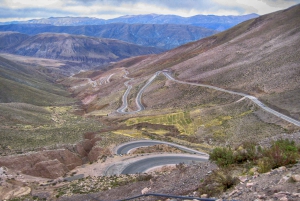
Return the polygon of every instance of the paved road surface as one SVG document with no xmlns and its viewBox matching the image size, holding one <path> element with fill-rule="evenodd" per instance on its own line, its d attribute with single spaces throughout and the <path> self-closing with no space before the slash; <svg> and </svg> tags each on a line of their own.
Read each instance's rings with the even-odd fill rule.
<svg viewBox="0 0 300 201">
<path fill-rule="evenodd" d="M 183 163 L 187 164 L 191 164 L 194 162 L 202 162 L 207 161 L 207 158 L 197 156 L 189 155 L 183 156 L 185 155 L 177 155 L 179 156 L 173 155 L 169 155 L 171 156 L 155 156 L 140 160 L 138 160 L 135 162 L 131 163 L 123 169 L 120 173 L 123 174 L 132 174 L 145 172 L 150 169 L 154 167 Z"/>
<path fill-rule="evenodd" d="M 193 154 L 183 154 L 161 153 L 159 154 L 154 153 L 150 154 L 138 155 L 127 158 L 126 157 L 121 161 L 108 166 L 104 172 L 104 175 L 109 176 L 114 175 L 127 174 L 131 174 L 145 172 L 153 168 L 159 167 L 167 165 L 173 165 L 181 163 L 190 164 L 194 162 L 204 162 L 208 160 L 208 156 L 202 156 Z"/>
<path fill-rule="evenodd" d="M 144 147 L 151 146 L 159 144 L 166 144 L 177 148 L 181 150 L 189 153 L 194 154 L 205 156 L 209 156 L 206 153 L 195 150 L 184 146 L 173 143 L 161 141 L 155 140 L 140 140 L 138 141 L 134 141 L 125 143 L 120 145 L 115 148 L 115 153 L 119 155 L 122 154 L 127 154 L 132 150 L 140 147 Z"/>
</svg>

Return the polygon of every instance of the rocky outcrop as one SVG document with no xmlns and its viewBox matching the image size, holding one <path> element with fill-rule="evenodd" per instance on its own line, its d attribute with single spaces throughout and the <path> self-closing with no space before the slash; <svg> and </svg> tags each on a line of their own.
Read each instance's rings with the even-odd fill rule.
<svg viewBox="0 0 300 201">
<path fill-rule="evenodd" d="M 8 168 L 13 170 L 20 171 L 25 174 L 28 174 L 34 176 L 50 178 L 54 179 L 63 175 L 77 166 L 82 165 L 82 160 L 79 155 L 72 152 L 66 149 L 62 149 L 58 150 L 50 150 L 24 154 L 20 155 L 12 156 L 0 157 L 0 166 L 4 166 Z"/>
<path fill-rule="evenodd" d="M 76 150 L 79 155 L 83 157 L 86 157 L 91 150 L 93 146 L 91 142 L 91 140 L 85 139 L 85 140 L 77 144 L 76 145 Z"/>
<path fill-rule="evenodd" d="M 108 148 L 94 147 L 90 152 L 88 155 L 88 158 L 90 162 L 92 162 L 104 157 L 106 157 L 110 155 L 111 155 L 111 153 L 109 149 Z"/>
<path fill-rule="evenodd" d="M 54 160 L 44 161 L 38 162 L 38 163 L 34 165 L 34 167 L 29 169 L 25 171 L 22 172 L 25 174 L 37 176 L 40 176 L 48 178 L 53 178 L 53 179 L 61 176 L 70 170 L 66 167 L 66 166 L 56 159 Z"/>
<path fill-rule="evenodd" d="M 0 157 L 0 166 L 9 168 L 9 169 L 22 172 L 22 173 L 34 176 L 54 179 L 64 175 L 71 170 L 80 165 L 87 162 L 91 162 L 103 157 L 111 154 L 108 148 L 95 147 L 96 143 L 101 140 L 101 137 L 97 137 L 95 133 L 84 133 L 84 139 L 75 145 L 66 145 L 64 149 L 52 150 L 46 150 L 42 151 L 10 156 Z"/>
</svg>

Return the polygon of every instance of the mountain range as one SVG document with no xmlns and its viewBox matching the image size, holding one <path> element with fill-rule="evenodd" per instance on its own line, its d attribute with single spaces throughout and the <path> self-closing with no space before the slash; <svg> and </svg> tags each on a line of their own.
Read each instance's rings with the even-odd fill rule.
<svg viewBox="0 0 300 201">
<path fill-rule="evenodd" d="M 94 37 L 103 38 L 115 39 L 120 40 L 138 45 L 150 47 L 154 47 L 162 49 L 171 49 L 186 43 L 201 39 L 217 33 L 217 31 L 200 27 L 188 25 L 160 24 L 135 24 L 113 23 L 114 24 L 98 25 L 70 26 L 56 26 L 44 24 L 20 24 L 4 25 L 0 26 L 0 31 L 12 31 L 30 35 L 34 35 L 42 33 L 66 33 L 76 35 L 82 35 Z"/>
<path fill-rule="evenodd" d="M 53 17 L 45 19 L 35 19 L 27 21 L 17 21 L 1 23 L 2 25 L 9 24 L 45 24 L 59 26 L 69 26 L 92 25 L 99 25 L 115 23 L 141 24 L 181 24 L 197 26 L 215 30 L 222 31 L 227 29 L 243 21 L 254 18 L 260 16 L 256 14 L 252 14 L 236 16 L 231 15 L 227 16 L 205 15 L 197 15 L 189 17 L 183 17 L 175 15 L 167 15 L 149 14 L 147 15 L 129 15 L 107 20 L 95 18 L 83 17 Z"/>
<path fill-rule="evenodd" d="M 93 63 L 99 65 L 120 60 L 126 58 L 134 56 L 158 53 L 163 51 L 157 48 L 137 46 L 137 45 L 116 40 L 91 37 L 80 35 L 61 34 L 53 33 L 46 33 L 30 36 L 13 32 L 0 32 L 0 50 L 1 52 L 25 56 L 71 61 L 77 61 L 89 63 Z"/>
</svg>

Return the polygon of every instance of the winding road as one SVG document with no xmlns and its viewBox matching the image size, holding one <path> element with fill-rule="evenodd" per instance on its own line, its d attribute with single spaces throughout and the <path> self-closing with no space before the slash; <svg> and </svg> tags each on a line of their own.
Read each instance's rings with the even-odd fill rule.
<svg viewBox="0 0 300 201">
<path fill-rule="evenodd" d="M 232 91 L 209 85 L 194 83 L 177 80 L 172 77 L 167 71 L 157 71 L 147 82 L 138 93 L 136 99 L 136 105 L 137 103 L 138 110 L 130 112 L 125 111 L 128 106 L 127 101 L 127 97 L 132 87 L 131 85 L 125 84 L 127 87 L 127 89 L 123 96 L 123 103 L 121 107 L 116 111 L 123 114 L 130 114 L 134 113 L 139 112 L 145 109 L 145 108 L 142 104 L 141 98 L 144 91 L 154 80 L 160 73 L 163 73 L 166 78 L 173 81 L 178 83 L 191 85 L 196 86 L 204 87 L 232 94 L 241 96 L 250 100 L 264 110 L 288 122 L 300 127 L 300 121 L 294 119 L 266 106 L 265 104 L 260 101 L 255 97 L 247 94 Z"/>
<path fill-rule="evenodd" d="M 131 163 L 121 170 L 120 174 L 131 174 L 147 172 L 149 170 L 156 167 L 159 167 L 167 165 L 175 165 L 181 163 L 187 164 L 191 164 L 197 162 L 203 162 L 207 161 L 207 158 L 203 157 L 196 156 L 190 155 L 181 155 L 169 154 L 171 155 L 154 156 L 139 160 L 135 162 Z"/>
<path fill-rule="evenodd" d="M 195 163 L 204 162 L 208 161 L 208 156 L 204 156 L 188 154 L 182 154 L 162 153 L 158 153 L 154 154 L 146 154 L 138 156 L 132 156 L 131 158 L 127 158 L 117 163 L 111 164 L 113 165 L 108 166 L 104 172 L 104 175 L 108 176 L 115 175 L 126 174 L 130 174 L 141 173 L 146 172 L 154 168 L 160 167 L 168 165 L 175 165 L 180 163 L 189 164 Z"/>
<path fill-rule="evenodd" d="M 123 114 L 131 114 L 139 112 L 145 109 L 145 108 L 142 103 L 141 98 L 144 91 L 155 79 L 161 72 L 161 71 L 156 72 L 147 82 L 138 93 L 136 99 L 136 104 L 138 108 L 137 110 L 129 112 L 125 110 L 128 110 L 128 105 L 127 98 L 129 93 L 132 88 L 132 85 L 129 84 L 129 82 L 134 79 L 133 78 L 129 78 L 127 77 L 128 72 L 127 70 L 124 77 L 131 80 L 129 81 L 127 81 L 123 84 L 127 87 L 127 89 L 123 95 L 122 100 L 123 103 L 121 107 L 117 109 L 117 112 Z"/>
<path fill-rule="evenodd" d="M 138 140 L 140 141 L 135 141 L 124 143 L 118 146 L 114 149 L 115 154 L 119 154 L 118 155 L 122 154 L 126 154 L 130 153 L 130 151 L 140 147 L 144 147 L 151 146 L 159 144 L 165 144 L 170 146 L 175 147 L 181 150 L 189 153 L 194 154 L 205 156 L 209 156 L 206 153 L 195 150 L 184 146 L 173 143 L 163 141 L 153 140 Z"/>
<path fill-rule="evenodd" d="M 140 141 L 135 141 L 124 143 L 118 146 L 114 149 L 114 153 L 119 155 L 128 154 L 132 150 L 137 148 L 142 147 L 150 146 L 158 144 L 166 144 L 175 147 L 191 154 L 181 153 L 182 154 L 167 153 L 163 153 L 145 154 L 138 156 L 137 155 L 130 158 L 127 158 L 118 163 L 113 164 L 109 166 L 106 170 L 104 174 L 108 176 L 111 175 L 128 174 L 132 174 L 145 172 L 154 168 L 163 166 L 168 165 L 175 165 L 180 163 L 189 164 L 197 162 L 204 162 L 208 160 L 209 156 L 205 153 L 177 144 L 168 142 L 153 140 L 138 140 Z"/>
<path fill-rule="evenodd" d="M 179 145 L 172 143 L 160 141 L 148 140 L 142 140 L 138 141 L 135 141 L 122 144 L 115 148 L 115 154 L 121 155 L 130 153 L 130 151 L 139 147 L 143 147 L 148 146 L 159 144 L 167 144 L 171 146 L 175 147 L 192 154 L 164 154 L 154 155 L 149 154 L 145 156 L 139 157 L 135 157 L 130 160 L 126 160 L 108 167 L 105 174 L 107 175 L 120 174 L 131 174 L 144 172 L 152 168 L 160 166 L 182 163 L 189 164 L 195 162 L 202 162 L 208 160 L 208 155 L 202 152 L 195 150 Z M 258 106 L 264 110 L 278 117 L 295 125 L 300 127 L 300 121 L 294 119 L 276 111 L 268 107 L 263 103 L 253 96 L 246 94 L 232 91 L 209 85 L 193 83 L 177 80 L 172 77 L 166 70 L 156 72 L 147 82 L 138 93 L 136 98 L 136 102 L 138 109 L 134 111 L 128 112 L 128 107 L 127 98 L 130 91 L 132 87 L 128 81 L 124 83 L 127 88 L 122 98 L 123 104 L 117 111 L 122 114 L 130 114 L 134 113 L 139 112 L 145 109 L 142 103 L 141 99 L 142 95 L 145 90 L 155 79 L 158 75 L 162 73 L 166 78 L 170 80 L 178 83 L 191 85 L 196 86 L 204 87 L 236 95 L 243 96 L 239 101 L 240 101 L 246 98 L 252 101 Z M 123 76 L 131 80 L 133 79 L 127 77 L 128 72 Z"/>
</svg>

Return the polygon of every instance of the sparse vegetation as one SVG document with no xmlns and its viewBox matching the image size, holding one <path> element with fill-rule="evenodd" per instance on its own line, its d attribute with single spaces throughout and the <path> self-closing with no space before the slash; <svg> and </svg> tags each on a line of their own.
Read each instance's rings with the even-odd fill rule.
<svg viewBox="0 0 300 201">
<path fill-rule="evenodd" d="M 181 134 L 192 135 L 196 132 L 195 131 L 196 126 L 194 122 L 190 117 L 188 112 L 177 112 L 179 113 L 174 113 L 163 115 L 152 116 L 142 117 L 132 118 L 126 121 L 126 124 L 129 126 L 144 122 L 155 124 L 169 125 L 173 125 L 179 130 Z"/>
<path fill-rule="evenodd" d="M 199 190 L 200 194 L 207 194 L 209 198 L 210 197 L 218 196 L 219 195 L 225 191 L 231 188 L 239 182 L 239 179 L 236 177 L 232 176 L 232 174 L 229 170 L 225 169 L 217 169 L 219 170 L 215 170 L 209 175 L 208 175 L 200 185 Z"/>
<path fill-rule="evenodd" d="M 263 148 L 257 145 L 252 142 L 244 142 L 243 145 L 236 150 L 232 150 L 232 148 L 228 147 L 218 147 L 212 150 L 210 154 L 210 160 L 215 162 L 219 166 L 223 168 L 233 165 L 237 165 L 249 162 L 259 167 L 259 172 L 265 172 L 278 167 L 296 163 L 299 158 L 299 154 L 298 147 L 296 146 L 294 141 L 290 141 L 286 139 L 280 139 L 272 143 L 271 147 L 267 148 Z"/>
<path fill-rule="evenodd" d="M 113 188 L 120 186 L 123 186 L 129 183 L 136 182 L 145 181 L 149 181 L 153 176 L 149 174 L 138 174 L 134 175 L 125 175 L 115 176 L 117 175 L 107 177 L 103 176 L 97 177 L 88 177 L 70 182 L 63 186 L 56 189 L 56 196 L 59 197 L 63 195 L 81 194 L 85 194 L 98 192 Z"/>
<path fill-rule="evenodd" d="M 83 133 L 100 130 L 101 124 L 96 120 L 88 118 L 83 118 L 80 116 L 73 114 L 74 108 L 69 106 L 61 107 L 43 107 L 29 106 L 37 110 L 26 111 L 23 106 L 22 110 L 18 110 L 18 104 L 10 104 L 10 107 L 5 106 L 7 113 L 1 115 L 4 119 L 0 127 L 0 139 L 1 143 L 0 152 L 3 154 L 13 153 L 15 152 L 20 153 L 31 150 L 34 150 L 40 147 L 56 148 L 64 144 L 73 144 L 81 140 Z M 4 105 L 0 103 L 0 107 Z"/>
</svg>

